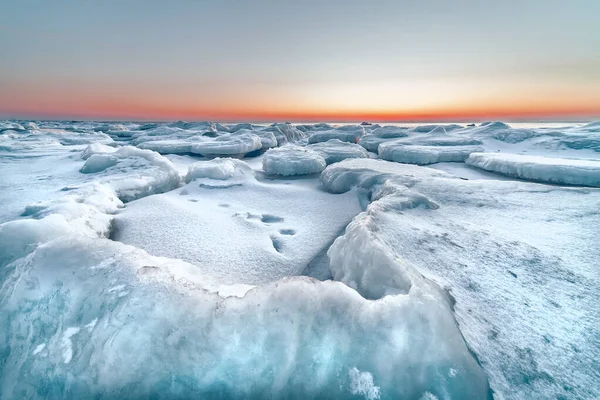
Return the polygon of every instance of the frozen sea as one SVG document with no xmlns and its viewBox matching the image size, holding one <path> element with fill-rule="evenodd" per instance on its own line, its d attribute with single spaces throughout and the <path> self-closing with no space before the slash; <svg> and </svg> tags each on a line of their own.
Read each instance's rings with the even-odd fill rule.
<svg viewBox="0 0 600 400">
<path fill-rule="evenodd" d="M 418 399 L 600 399 L 600 122 L 564 123 L 386 124 L 226 124 L 205 122 L 144 123 L 136 122 L 0 121 L 0 399 Z"/>
</svg>

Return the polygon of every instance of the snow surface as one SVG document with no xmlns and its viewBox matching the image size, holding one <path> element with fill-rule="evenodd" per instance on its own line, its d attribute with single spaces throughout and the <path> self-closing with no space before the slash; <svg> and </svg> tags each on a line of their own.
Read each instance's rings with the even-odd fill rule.
<svg viewBox="0 0 600 400">
<path fill-rule="evenodd" d="M 493 171 L 506 175 L 524 179 L 559 184 L 565 184 L 600 187 L 600 160 L 562 159 L 563 158 L 495 153 L 472 153 L 465 162 L 468 164 L 489 171 Z"/>
<path fill-rule="evenodd" d="M 548 398 L 585 399 L 600 397 L 598 311 L 600 284 L 597 268 L 600 189 L 587 187 L 597 174 L 600 124 L 510 125 L 495 121 L 474 126 L 410 124 L 406 126 L 308 124 L 230 125 L 208 122 L 140 123 L 134 122 L 0 121 L 0 355 L 0 398 L 211 398 L 514 399 Z M 431 168 L 374 159 L 378 147 L 417 150 L 418 156 L 437 154 Z M 462 162 L 439 162 L 456 148 L 478 146 L 484 151 L 471 154 L 497 166 L 491 172 Z M 518 170 L 518 180 L 505 174 Z M 525 182 L 546 180 L 554 185 Z"/>
<path fill-rule="evenodd" d="M 416 270 L 449 291 L 455 301 L 454 310 L 463 335 L 490 378 L 490 385 L 497 398 L 594 398 L 599 396 L 598 375 L 595 364 L 600 354 L 596 327 L 600 319 L 593 305 L 598 299 L 600 280 L 595 267 L 600 253 L 596 245 L 598 234 L 600 191 L 591 189 L 551 187 L 523 182 L 482 180 L 465 181 L 430 169 L 375 160 L 346 160 L 328 167 L 320 178 L 327 189 L 337 194 L 355 186 L 367 190 L 373 203 L 347 227 L 345 234 L 334 242 L 329 252 L 334 279 L 344 282 L 370 299 L 414 289 Z"/>
</svg>

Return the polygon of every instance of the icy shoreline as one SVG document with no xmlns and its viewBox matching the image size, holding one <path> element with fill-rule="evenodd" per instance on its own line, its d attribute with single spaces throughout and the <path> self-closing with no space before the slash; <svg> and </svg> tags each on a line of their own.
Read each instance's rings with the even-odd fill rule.
<svg viewBox="0 0 600 400">
<path fill-rule="evenodd" d="M 600 148 L 594 124 L 565 128 L 563 132 L 530 129 L 526 133 L 496 122 L 467 129 L 459 126 L 403 127 L 351 127 L 274 125 L 267 127 L 205 123 L 107 126 L 80 125 L 81 134 L 61 128 L 19 127 L 10 121 L 0 135 L 2 162 L 18 173 L 31 157 L 61 160 L 65 185 L 42 186 L 35 204 L 36 188 L 23 185 L 26 195 L 21 218 L 11 215 L 0 226 L 0 317 L 7 330 L 1 335 L 0 350 L 7 355 L 0 372 L 2 396 L 103 398 L 153 395 L 300 398 L 322 395 L 333 398 L 488 398 L 516 398 L 539 396 L 582 398 L 595 395 L 593 366 L 587 361 L 597 356 L 597 336 L 586 336 L 598 320 L 592 311 L 600 286 L 591 262 L 600 254 L 592 249 L 600 194 L 597 189 L 559 188 L 523 182 L 463 179 L 428 168 L 379 160 L 350 142 L 366 143 L 412 152 L 407 162 L 422 164 L 446 159 L 414 160 L 419 154 L 469 154 L 475 142 L 487 151 L 540 153 L 551 157 L 594 158 Z M 318 262 L 318 276 L 331 275 L 327 282 L 300 276 L 346 225 L 345 231 L 328 249 L 328 260 Z M 209 149 L 210 155 L 254 158 L 209 160 L 187 154 L 187 147 Z M 558 359 L 577 366 L 573 373 L 551 363 Z M 535 240 L 530 235 L 541 225 L 548 231 Z M 171 234 L 153 245 L 149 241 L 162 231 Z M 178 260 L 190 248 L 193 264 Z M 131 146 L 150 147 L 169 156 Z M 530 211 L 526 219 L 519 216 L 524 207 Z M 261 270 L 259 280 L 245 279 Z M 139 248 L 110 240 L 116 237 Z M 487 229 L 477 227 L 478 221 L 487 221 Z M 543 210 L 537 204 L 551 199 Z"/>
</svg>

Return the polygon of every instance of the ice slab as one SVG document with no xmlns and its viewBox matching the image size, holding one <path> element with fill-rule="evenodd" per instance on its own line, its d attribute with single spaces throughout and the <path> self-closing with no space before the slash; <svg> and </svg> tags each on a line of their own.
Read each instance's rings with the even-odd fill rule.
<svg viewBox="0 0 600 400">
<path fill-rule="evenodd" d="M 326 161 L 324 156 L 320 153 L 307 148 L 293 145 L 288 145 L 275 149 L 271 149 L 265 153 L 263 160 L 263 168 L 266 174 L 271 175 L 289 176 L 294 175 L 306 175 L 321 172 L 326 166 Z"/>
<path fill-rule="evenodd" d="M 522 179 L 559 184 L 564 184 L 600 187 L 600 160 L 590 160 L 568 159 L 551 157 L 496 153 L 474 153 L 466 160 L 467 164 L 483 169 Z"/>
<path fill-rule="evenodd" d="M 482 151 L 482 147 L 470 146 L 429 146 L 407 145 L 396 141 L 381 143 L 378 151 L 380 157 L 385 160 L 411 164 L 424 165 L 442 162 L 464 162 L 470 153 Z"/>
<path fill-rule="evenodd" d="M 309 145 L 308 144 L 307 148 L 322 154 L 325 158 L 327 164 L 330 164 L 341 161 L 348 158 L 368 158 L 368 152 L 363 147 L 353 143 L 343 142 L 337 139 L 332 139 L 328 141 Z"/>
</svg>

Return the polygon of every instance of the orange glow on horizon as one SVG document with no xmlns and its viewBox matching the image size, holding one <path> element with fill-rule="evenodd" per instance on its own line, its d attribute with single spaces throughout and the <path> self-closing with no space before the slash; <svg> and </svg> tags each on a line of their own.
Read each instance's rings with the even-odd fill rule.
<svg viewBox="0 0 600 400">
<path fill-rule="evenodd" d="M 105 103 L 92 106 L 83 106 L 63 109 L 56 107 L 43 108 L 33 107 L 6 108 L 0 111 L 7 116 L 15 118 L 50 119 L 132 120 L 163 121 L 185 120 L 194 121 L 206 120 L 211 121 L 236 122 L 242 121 L 265 122 L 289 121 L 294 122 L 358 122 L 365 121 L 388 122 L 473 121 L 496 119 L 553 119 L 558 120 L 562 118 L 571 119 L 583 118 L 588 119 L 600 118 L 600 107 L 554 108 L 534 107 L 525 109 L 521 107 L 490 107 L 446 109 L 381 111 L 331 111 L 321 110 L 317 111 L 307 110 L 290 111 L 268 110 L 234 110 L 230 111 L 214 110 L 185 109 L 139 106 L 129 104 L 120 106 L 114 103 Z"/>
</svg>

